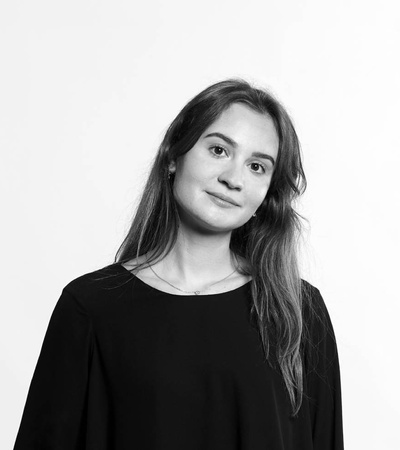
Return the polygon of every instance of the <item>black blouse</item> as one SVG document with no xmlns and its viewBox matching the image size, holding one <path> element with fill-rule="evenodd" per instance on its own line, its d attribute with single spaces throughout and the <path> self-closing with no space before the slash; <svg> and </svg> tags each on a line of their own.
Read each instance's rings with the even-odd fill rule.
<svg viewBox="0 0 400 450">
<path fill-rule="evenodd" d="M 328 313 L 318 290 L 305 283 L 312 294 L 311 303 L 305 307 L 304 316 L 311 338 L 304 351 L 305 393 L 301 409 L 296 419 L 291 417 L 291 407 L 281 374 L 264 361 L 260 338 L 250 319 L 250 283 L 222 294 L 181 296 L 162 292 L 146 284 L 119 264 L 114 264 L 73 280 L 64 288 L 52 314 L 29 390 L 14 450 L 148 450 L 226 450 L 341 450 L 343 446 L 339 365 L 334 335 Z"/>
</svg>

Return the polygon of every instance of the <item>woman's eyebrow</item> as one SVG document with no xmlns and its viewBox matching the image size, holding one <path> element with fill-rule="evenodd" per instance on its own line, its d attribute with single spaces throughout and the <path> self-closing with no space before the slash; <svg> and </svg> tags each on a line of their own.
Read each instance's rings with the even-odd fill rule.
<svg viewBox="0 0 400 450">
<path fill-rule="evenodd" d="M 214 132 L 206 135 L 204 138 L 213 137 L 218 137 L 223 140 L 232 147 L 237 148 L 238 145 L 234 140 L 220 132 Z M 266 159 L 271 161 L 273 165 L 275 165 L 275 161 L 273 157 L 265 153 L 259 152 L 253 152 L 251 157 L 258 157 L 256 158 Z"/>
<path fill-rule="evenodd" d="M 275 165 L 275 161 L 273 157 L 265 153 L 259 152 L 253 152 L 252 155 L 252 157 L 260 158 L 261 159 L 266 159 L 272 162 L 272 165 Z"/>
<path fill-rule="evenodd" d="M 218 132 L 214 132 L 206 135 L 205 138 L 212 137 L 218 137 L 220 138 L 233 147 L 236 148 L 238 145 L 234 140 L 227 136 L 222 133 Z"/>
</svg>

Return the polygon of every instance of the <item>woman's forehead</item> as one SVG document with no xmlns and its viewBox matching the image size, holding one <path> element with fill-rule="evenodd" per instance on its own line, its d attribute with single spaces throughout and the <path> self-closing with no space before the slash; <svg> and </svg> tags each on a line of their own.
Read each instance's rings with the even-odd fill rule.
<svg viewBox="0 0 400 450">
<path fill-rule="evenodd" d="M 235 103 L 223 111 L 215 121 L 209 126 L 205 130 L 202 135 L 203 139 L 209 136 L 216 137 L 222 135 L 227 138 L 228 144 L 238 146 L 248 144 L 252 144 L 264 147 L 274 147 L 278 148 L 279 144 L 279 140 L 273 119 L 267 114 L 258 112 L 251 108 L 243 104 Z"/>
</svg>

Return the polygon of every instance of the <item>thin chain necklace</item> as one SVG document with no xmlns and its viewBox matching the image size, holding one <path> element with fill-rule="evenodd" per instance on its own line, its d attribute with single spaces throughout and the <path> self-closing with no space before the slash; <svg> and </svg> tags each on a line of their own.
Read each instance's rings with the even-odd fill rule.
<svg viewBox="0 0 400 450">
<path fill-rule="evenodd" d="M 187 294 L 191 294 L 200 295 L 201 293 L 202 292 L 198 290 L 194 291 L 186 291 L 181 289 L 159 276 L 154 270 L 151 265 L 148 264 L 148 267 L 151 269 L 155 276 L 175 289 L 179 291 Z M 212 286 L 216 284 L 225 280 L 234 274 L 237 270 L 237 266 L 236 266 L 233 272 L 228 275 L 222 279 L 215 282 L 207 286 L 208 287 L 202 290 L 203 291 L 204 291 L 208 289 Z"/>
</svg>

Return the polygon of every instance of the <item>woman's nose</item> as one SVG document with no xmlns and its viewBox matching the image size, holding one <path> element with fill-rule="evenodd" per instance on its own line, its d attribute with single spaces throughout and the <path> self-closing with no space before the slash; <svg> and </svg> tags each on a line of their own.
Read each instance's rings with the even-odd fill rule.
<svg viewBox="0 0 400 450">
<path fill-rule="evenodd" d="M 232 165 L 221 173 L 218 178 L 218 182 L 219 181 L 227 186 L 231 189 L 242 190 L 243 188 L 243 172 L 241 168 Z"/>
</svg>

